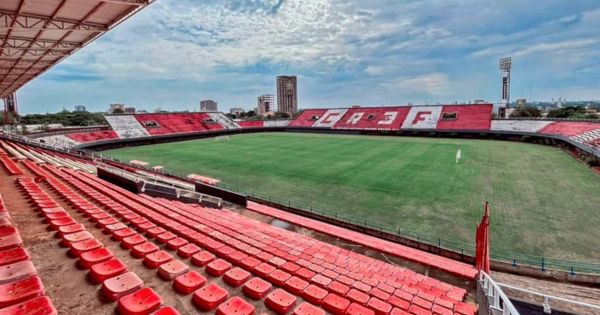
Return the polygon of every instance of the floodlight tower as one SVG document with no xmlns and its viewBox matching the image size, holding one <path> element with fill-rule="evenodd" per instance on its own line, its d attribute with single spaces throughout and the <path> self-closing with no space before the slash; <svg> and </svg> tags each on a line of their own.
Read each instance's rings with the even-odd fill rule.
<svg viewBox="0 0 600 315">
<path fill-rule="evenodd" d="M 499 68 L 502 72 L 502 104 L 508 107 L 510 103 L 510 83 L 512 63 L 512 57 L 504 57 L 499 60 Z"/>
</svg>

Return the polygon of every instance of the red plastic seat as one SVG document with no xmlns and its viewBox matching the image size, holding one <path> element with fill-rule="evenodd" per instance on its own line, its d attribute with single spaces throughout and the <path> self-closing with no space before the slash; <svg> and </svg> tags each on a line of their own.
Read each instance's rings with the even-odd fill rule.
<svg viewBox="0 0 600 315">
<path fill-rule="evenodd" d="M 346 310 L 346 315 L 375 315 L 374 311 L 356 303 L 352 303 Z"/>
<path fill-rule="evenodd" d="M 255 310 L 254 306 L 248 303 L 239 297 L 234 297 L 230 299 L 219 305 L 216 314 L 219 315 L 253 315 Z"/>
<path fill-rule="evenodd" d="M 341 296 L 344 296 L 350 289 L 350 287 L 337 281 L 334 281 L 329 284 L 328 289 L 333 293 L 335 293 Z"/>
<path fill-rule="evenodd" d="M 39 277 L 33 276 L 18 281 L 0 285 L 0 308 L 4 308 L 36 297 L 44 295 L 45 291 L 42 283 Z"/>
<path fill-rule="evenodd" d="M 154 238 L 159 234 L 165 233 L 166 231 L 164 228 L 160 227 L 155 227 L 150 229 L 149 228 L 146 232 L 146 235 L 150 238 Z"/>
<path fill-rule="evenodd" d="M 272 284 L 263 280 L 263 279 L 256 277 L 251 279 L 245 283 L 242 289 L 243 293 L 252 299 L 259 300 L 266 296 L 272 288 Z"/>
<path fill-rule="evenodd" d="M 222 275 L 233 266 L 228 262 L 222 259 L 216 259 L 210 263 L 206 266 L 206 270 L 209 275 L 217 277 Z"/>
<path fill-rule="evenodd" d="M 11 264 L 0 266 L 0 284 L 4 284 L 23 278 L 36 275 L 37 271 L 34 266 L 32 262 L 27 260 Z"/>
<path fill-rule="evenodd" d="M 227 299 L 228 295 L 228 291 L 215 284 L 210 284 L 206 286 L 197 290 L 194 294 L 192 300 L 195 306 L 205 311 L 210 311 L 216 308 L 220 304 Z"/>
<path fill-rule="evenodd" d="M 119 315 L 144 315 L 149 314 L 157 309 L 161 306 L 162 302 L 161 298 L 153 289 L 149 288 L 144 288 L 133 293 L 126 295 L 119 299 L 117 308 Z"/>
<path fill-rule="evenodd" d="M 142 258 L 149 254 L 153 253 L 159 250 L 160 249 L 158 246 L 151 242 L 146 242 L 136 245 L 132 248 L 131 255 L 135 258 Z"/>
<path fill-rule="evenodd" d="M 283 285 L 291 276 L 290 274 L 282 270 L 278 269 L 269 274 L 267 277 L 274 285 L 281 287 L 283 287 Z"/>
<path fill-rule="evenodd" d="M 72 243 L 79 242 L 95 238 L 88 232 L 86 231 L 81 231 L 79 232 L 63 235 L 63 239 L 60 244 L 63 247 L 72 247 Z"/>
<path fill-rule="evenodd" d="M 293 314 L 294 315 L 325 315 L 325 311 L 324 310 L 313 305 L 307 302 L 302 302 L 299 306 L 294 309 Z"/>
<path fill-rule="evenodd" d="M 328 311 L 335 315 L 343 315 L 350 304 L 350 301 L 346 299 L 335 294 L 328 294 L 323 300 L 323 308 Z"/>
<path fill-rule="evenodd" d="M 362 304 L 366 304 L 368 301 L 370 297 L 369 295 L 353 288 L 346 295 L 346 297 L 355 302 Z"/>
<path fill-rule="evenodd" d="M 309 284 L 308 282 L 300 278 L 294 276 L 292 277 L 286 281 L 284 285 L 285 289 L 292 293 L 297 295 L 301 295 L 303 291 Z"/>
<path fill-rule="evenodd" d="M 156 224 L 155 224 L 151 222 L 143 222 L 145 223 L 138 224 L 136 227 L 137 230 L 143 233 L 144 233 L 148 230 L 152 228 L 156 227 Z"/>
<path fill-rule="evenodd" d="M 226 283 L 234 287 L 237 287 L 241 285 L 247 281 L 251 276 L 249 272 L 242 269 L 238 267 L 234 267 L 236 268 L 231 269 L 224 274 L 223 279 Z"/>
<path fill-rule="evenodd" d="M 193 255 L 191 260 L 193 265 L 197 266 L 202 267 L 213 261 L 216 257 L 211 253 L 207 251 L 202 251 Z"/>
<path fill-rule="evenodd" d="M 160 277 L 165 280 L 172 280 L 177 277 L 186 273 L 189 271 L 189 266 L 186 264 L 178 260 L 174 260 L 160 265 L 157 272 Z"/>
<path fill-rule="evenodd" d="M 271 273 L 277 269 L 271 265 L 267 263 L 261 263 L 254 268 L 253 273 L 265 278 Z"/>
<path fill-rule="evenodd" d="M 296 297 L 290 294 L 282 289 L 277 289 L 270 293 L 265 300 L 265 304 L 268 308 L 281 315 L 286 314 L 293 308 L 296 302 Z"/>
<path fill-rule="evenodd" d="M 113 253 L 109 250 L 105 248 L 100 248 L 95 250 L 85 252 L 80 255 L 78 263 L 78 267 L 85 269 L 89 269 L 92 265 L 106 261 L 114 257 Z"/>
<path fill-rule="evenodd" d="M 145 256 L 144 259 L 143 263 L 147 268 L 154 269 L 158 268 L 159 266 L 172 260 L 173 260 L 173 256 L 170 254 L 162 250 L 155 252 Z"/>
<path fill-rule="evenodd" d="M 51 301 L 47 296 L 41 296 L 3 309 L 1 311 L 3 315 L 56 315 L 58 314 Z"/>
<path fill-rule="evenodd" d="M 125 249 L 130 249 L 134 247 L 134 246 L 148 241 L 147 240 L 146 238 L 139 234 L 135 234 L 124 238 L 121 242 L 121 247 Z"/>
<path fill-rule="evenodd" d="M 160 244 L 164 244 L 170 240 L 175 238 L 178 237 L 174 234 L 170 232 L 166 232 L 156 236 L 156 242 Z"/>
<path fill-rule="evenodd" d="M 327 296 L 328 292 L 328 291 L 320 287 L 313 284 L 311 284 L 305 288 L 302 293 L 302 297 L 306 300 L 312 303 L 317 304 L 321 304 L 322 300 Z"/>
<path fill-rule="evenodd" d="M 119 221 L 113 217 L 107 217 L 109 218 L 99 219 L 97 222 L 95 226 L 98 228 L 104 229 L 107 226 L 117 224 L 119 223 Z"/>
<path fill-rule="evenodd" d="M 16 247 L 22 246 L 23 243 L 21 238 L 17 231 L 16 233 L 15 233 L 0 237 L 0 250 L 4 250 Z"/>
<path fill-rule="evenodd" d="M 2 266 L 30 259 L 30 255 L 29 254 L 24 248 L 20 247 L 16 247 L 16 248 L 9 249 L 1 251 L 0 252 L 0 266 Z"/>
<path fill-rule="evenodd" d="M 72 243 L 71 245 L 71 249 L 69 250 L 69 254 L 75 257 L 79 257 L 83 252 L 85 252 L 97 249 L 102 247 L 103 245 L 101 242 L 96 239 L 89 239 L 80 242 Z"/>
<path fill-rule="evenodd" d="M 175 251 L 179 249 L 181 247 L 189 243 L 188 241 L 183 238 L 179 237 L 175 238 L 174 238 L 168 241 L 166 244 L 167 249 Z"/>
<path fill-rule="evenodd" d="M 107 225 L 104 227 L 103 233 L 106 234 L 114 234 L 116 231 L 121 230 L 127 228 L 127 225 L 126 225 L 122 223 L 117 223 L 113 224 Z"/>
<path fill-rule="evenodd" d="M 121 241 L 125 238 L 135 235 L 136 233 L 135 231 L 129 228 L 124 228 L 126 229 L 122 229 L 114 231 L 111 238 L 116 241 Z"/>
<path fill-rule="evenodd" d="M 178 293 L 186 295 L 190 294 L 206 284 L 207 281 L 205 277 L 195 271 L 191 271 L 175 278 L 173 283 L 173 287 Z"/>
<path fill-rule="evenodd" d="M 58 236 L 62 237 L 67 234 L 75 233 L 80 232 L 85 230 L 85 228 L 83 224 L 77 223 L 73 224 L 59 227 L 57 232 Z"/>
<path fill-rule="evenodd" d="M 189 258 L 200 251 L 201 250 L 198 246 L 194 244 L 189 243 L 187 244 L 182 246 L 178 248 L 177 254 L 181 257 L 184 258 Z"/>
<path fill-rule="evenodd" d="M 108 279 L 103 282 L 102 289 L 105 297 L 110 301 L 115 301 L 126 295 L 127 295 L 141 289 L 144 283 L 134 272 L 128 272 Z"/>
<path fill-rule="evenodd" d="M 90 267 L 90 280 L 94 283 L 100 283 L 108 279 L 127 272 L 127 265 L 118 258 L 113 258 L 101 263 L 95 264 Z"/>
</svg>

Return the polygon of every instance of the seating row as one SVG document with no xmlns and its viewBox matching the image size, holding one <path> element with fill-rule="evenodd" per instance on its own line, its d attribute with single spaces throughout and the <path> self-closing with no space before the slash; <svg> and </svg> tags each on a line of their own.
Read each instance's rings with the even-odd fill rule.
<svg viewBox="0 0 600 315">
<path fill-rule="evenodd" d="M 401 276 L 397 271 L 395 280 L 389 282 L 398 285 L 397 289 L 384 281 L 379 274 L 387 276 L 386 271 L 378 272 L 380 265 L 371 261 L 371 265 L 362 262 L 351 259 L 344 252 L 344 267 L 332 264 L 342 262 L 328 257 L 329 262 L 319 258 L 326 258 L 320 255 L 314 256 L 323 245 L 314 243 L 314 248 L 304 248 L 305 254 L 293 248 L 299 248 L 312 240 L 302 240 L 297 244 L 280 242 L 281 231 L 265 231 L 254 235 L 252 231 L 256 226 L 244 226 L 238 223 L 218 221 L 224 215 L 221 213 L 202 218 L 197 215 L 205 212 L 186 209 L 181 205 L 170 204 L 168 209 L 149 198 L 134 195 L 130 196 L 114 187 L 103 186 L 100 180 L 85 174 L 64 170 L 72 176 L 66 180 L 79 181 L 75 177 L 89 181 L 97 188 L 105 192 L 103 198 L 108 198 L 115 202 L 119 201 L 123 207 L 146 217 L 154 224 L 158 223 L 171 229 L 174 238 L 178 235 L 203 247 L 250 272 L 268 277 L 275 272 L 270 282 L 277 282 L 278 275 L 291 278 L 293 274 L 325 290 L 339 289 L 346 293 L 364 290 L 377 305 L 377 299 L 389 306 L 391 302 L 400 303 L 392 297 L 405 291 L 413 292 L 409 302 L 421 303 L 431 310 L 435 304 L 468 309 L 469 307 L 460 301 L 464 296 L 464 291 L 403 269 Z M 261 247 L 250 246 L 266 239 L 273 244 L 260 243 Z M 220 242 L 224 240 L 234 241 L 235 248 Z M 421 301 L 423 295 L 432 300 L 430 305 Z M 380 294 L 381 287 L 389 289 L 388 295 Z M 256 236 L 256 239 L 244 239 L 250 235 Z M 297 239 L 296 235 L 288 240 L 292 242 Z M 83 182 L 77 182 L 77 187 L 82 187 Z M 369 277 L 363 277 L 361 272 L 365 272 Z M 388 298 L 384 301 L 375 296 Z M 285 265 L 287 269 L 279 269 Z M 413 296 L 420 292 L 421 296 Z M 240 231 L 249 233 L 234 233 Z M 356 272 L 349 272 L 355 268 Z M 436 297 L 430 293 L 437 293 Z M 283 248 L 289 251 L 284 253 Z M 129 198 L 123 198 L 123 194 Z"/>
<path fill-rule="evenodd" d="M 199 132 L 208 130 L 221 129 L 223 128 L 218 123 L 213 121 L 209 115 L 205 113 L 172 113 L 168 114 L 138 114 L 133 117 L 152 135 L 175 134 L 180 133 Z"/>
<path fill-rule="evenodd" d="M 99 131 L 91 132 L 77 133 L 67 134 L 66 136 L 80 143 L 96 142 L 97 141 L 117 139 L 119 138 L 116 132 L 111 130 L 105 131 Z"/>
<path fill-rule="evenodd" d="M 30 259 L 29 253 L 23 246 L 23 242 L 17 229 L 12 225 L 10 215 L 5 206 L 4 201 L 0 194 L 0 314 L 13 315 L 43 314 L 48 315 L 58 314 L 50 299 L 45 294 L 44 286 L 39 276 L 37 276 L 37 271 Z"/>
<path fill-rule="evenodd" d="M 19 178 L 17 182 L 34 205 L 39 214 L 61 240 L 60 245 L 69 249 L 68 253 L 70 257 L 78 259 L 77 263 L 79 268 L 89 271 L 88 275 L 91 282 L 95 284 L 102 284 L 102 291 L 105 299 L 112 302 L 117 301 L 117 312 L 122 315 L 139 314 L 149 314 L 159 309 L 162 303 L 161 297 L 151 288 L 144 288 L 144 282 L 133 272 L 129 272 L 126 264 L 119 259 L 88 231 L 50 196 L 44 192 L 40 186 L 29 178 Z M 63 196 L 85 209 L 92 210 L 93 206 L 83 199 L 78 197 L 65 187 L 61 190 L 61 184 L 53 179 L 50 174 L 36 166 L 30 165 L 39 175 L 51 176 L 45 179 L 54 184 L 56 189 L 62 192 Z M 90 215 L 90 220 L 98 226 L 106 228 L 109 222 Z M 170 308 L 166 308 L 161 313 L 178 314 Z"/>
<path fill-rule="evenodd" d="M 0 150 L 0 161 L 10 176 L 11 175 L 20 175 L 24 173 L 22 171 L 1 147 Z"/>
<path fill-rule="evenodd" d="M 251 315 L 254 311 L 254 306 L 237 297 L 228 298 L 229 294 L 227 290 L 213 283 L 207 285 L 207 279 L 196 271 L 190 271 L 190 267 L 180 260 L 176 260 L 166 250 L 177 250 L 179 256 L 183 258 L 189 258 L 192 254 L 201 251 L 198 247 L 182 239 L 175 238 L 171 233 L 148 226 L 146 221 L 142 223 L 141 217 L 131 218 L 129 212 L 122 212 L 117 214 L 123 221 L 130 223 L 130 229 L 123 223 L 106 222 L 100 218 L 111 216 L 96 207 L 87 207 L 83 208 L 79 203 L 75 205 L 84 213 L 97 220 L 97 226 L 104 227 L 104 232 L 112 235 L 112 239 L 121 242 L 121 247 L 130 250 L 133 258 L 142 258 L 144 266 L 151 269 L 157 269 L 157 273 L 163 280 L 172 281 L 174 290 L 181 294 L 187 295 L 194 292 L 192 300 L 197 307 L 205 311 L 217 309 L 217 313 L 225 315 L 244 314 Z M 222 260 L 214 260 L 214 255 L 212 260 L 206 262 L 206 269 L 209 275 L 218 277 L 222 276 L 225 282 L 234 287 L 238 287 L 248 279 L 250 274 L 238 268 L 229 270 Z M 63 194 L 66 199 L 72 200 L 65 187 L 54 179 L 50 178 L 48 182 L 59 194 Z M 165 244 L 165 250 L 160 250 L 159 246 Z M 194 264 L 199 265 L 198 259 L 193 259 Z M 201 255 L 207 257 L 208 253 L 204 251 Z M 93 196 L 92 191 L 88 191 L 89 196 Z M 95 199 L 99 202 L 104 199 Z M 60 176 L 56 171 L 50 170 Z"/>
</svg>

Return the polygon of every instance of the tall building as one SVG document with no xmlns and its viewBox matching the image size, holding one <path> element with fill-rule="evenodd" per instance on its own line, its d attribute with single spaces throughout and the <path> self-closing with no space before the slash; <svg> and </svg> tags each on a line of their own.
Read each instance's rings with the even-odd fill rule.
<svg viewBox="0 0 600 315">
<path fill-rule="evenodd" d="M 278 111 L 288 113 L 291 117 L 296 113 L 298 108 L 297 87 L 297 76 L 277 76 L 277 97 Z"/>
<path fill-rule="evenodd" d="M 74 108 L 75 112 L 86 112 L 86 106 L 82 105 L 76 105 Z"/>
<path fill-rule="evenodd" d="M 205 112 L 206 111 L 218 111 L 218 107 L 217 102 L 216 102 L 212 100 L 202 100 L 200 103 L 200 110 Z"/>
<path fill-rule="evenodd" d="M 264 115 L 269 112 L 275 112 L 274 95 L 270 94 L 265 94 L 260 96 L 259 96 L 257 100 L 257 105 L 258 115 Z"/>
</svg>

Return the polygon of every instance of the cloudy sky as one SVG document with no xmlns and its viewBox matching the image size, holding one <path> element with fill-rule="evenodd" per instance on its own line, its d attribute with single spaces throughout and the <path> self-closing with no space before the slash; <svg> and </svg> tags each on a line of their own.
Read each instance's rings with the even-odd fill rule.
<svg viewBox="0 0 600 315">
<path fill-rule="evenodd" d="M 281 74 L 299 75 L 299 102 L 301 108 L 343 106 L 359 104 L 367 106 L 414 103 L 419 104 L 483 99 L 498 103 L 500 96 L 499 56 L 513 55 L 512 98 L 547 100 L 561 96 L 570 99 L 600 99 L 600 0 L 414 0 L 157 0 L 154 4 L 26 86 L 19 91 L 20 110 L 25 113 L 55 111 L 82 103 L 92 110 L 105 110 L 109 103 L 118 102 L 150 110 L 158 106 L 170 110 L 195 110 L 201 99 L 211 98 L 219 102 L 221 111 L 233 107 L 254 108 L 257 95 L 275 92 L 275 76 Z"/>
</svg>

